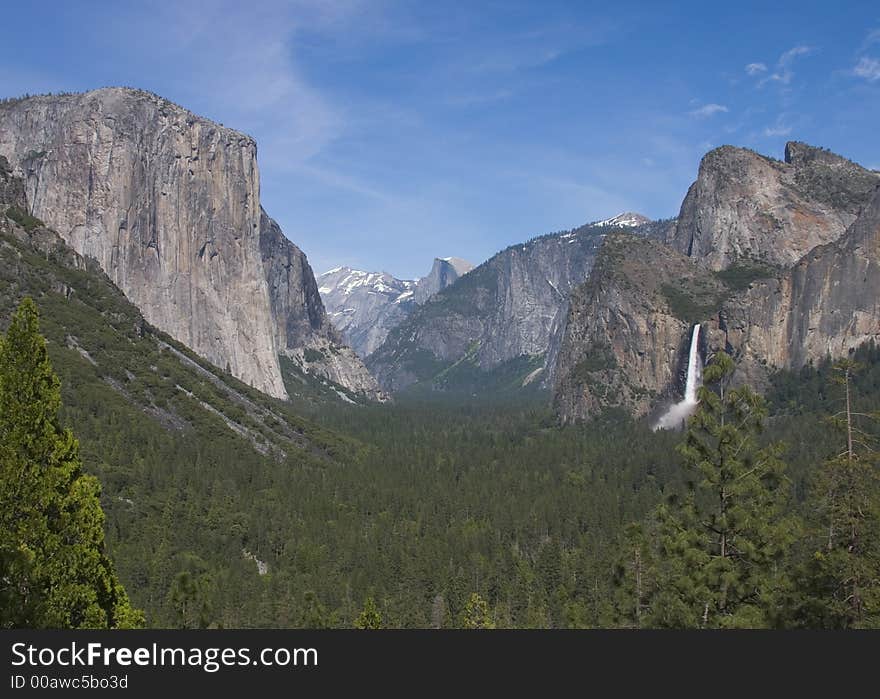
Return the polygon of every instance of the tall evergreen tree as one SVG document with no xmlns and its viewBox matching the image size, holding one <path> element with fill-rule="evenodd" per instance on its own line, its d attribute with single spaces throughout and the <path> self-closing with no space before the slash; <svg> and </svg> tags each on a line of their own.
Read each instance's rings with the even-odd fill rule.
<svg viewBox="0 0 880 699">
<path fill-rule="evenodd" d="M 334 615 L 328 612 L 314 591 L 308 590 L 303 593 L 303 602 L 302 611 L 298 625 L 300 628 L 313 629 L 324 629 L 332 627 L 334 623 Z"/>
<path fill-rule="evenodd" d="M 185 569 L 176 575 L 169 591 L 170 601 L 175 612 L 177 628 L 209 628 L 212 624 L 212 609 L 208 592 L 212 582 L 207 574 L 196 575 Z"/>
<path fill-rule="evenodd" d="M 653 598 L 656 593 L 657 571 L 654 547 L 641 523 L 632 523 L 626 527 L 614 561 L 612 574 L 613 592 L 609 600 L 604 603 L 600 619 L 602 626 L 636 629 L 643 628 L 650 617 L 650 611 Z"/>
<path fill-rule="evenodd" d="M 788 548 L 797 535 L 798 523 L 787 508 L 789 486 L 779 444 L 760 449 L 757 441 L 766 413 L 764 401 L 746 386 L 731 389 L 729 384 L 734 368 L 733 360 L 719 352 L 704 373 L 705 385 L 699 391 L 700 406 L 689 422 L 684 441 L 678 449 L 695 481 L 689 495 L 679 502 L 661 507 L 658 513 L 660 528 L 660 579 L 650 621 L 659 626 L 714 628 L 769 627 L 779 624 L 778 609 L 788 584 L 785 561 Z"/>
<path fill-rule="evenodd" d="M 812 530 L 814 547 L 801 572 L 800 586 L 805 592 L 796 603 L 796 623 L 810 627 L 851 628 L 880 628 L 880 458 L 869 424 L 876 425 L 880 415 L 856 411 L 853 405 L 853 376 L 862 367 L 848 359 L 835 364 L 835 381 L 842 389 L 843 409 L 830 418 L 842 437 L 839 446 L 822 466 L 813 490 L 811 511 L 817 514 Z"/>
<path fill-rule="evenodd" d="M 0 337 L 0 627 L 63 628 L 125 628 L 143 625 L 143 614 L 133 609 L 104 550 L 104 515 L 99 502 L 99 484 L 95 478 L 83 473 L 78 443 L 70 431 L 59 426 L 58 412 L 61 405 L 60 383 L 51 366 L 43 337 L 39 333 L 37 308 L 32 300 L 25 299 L 14 315 L 5 337 Z"/>
</svg>

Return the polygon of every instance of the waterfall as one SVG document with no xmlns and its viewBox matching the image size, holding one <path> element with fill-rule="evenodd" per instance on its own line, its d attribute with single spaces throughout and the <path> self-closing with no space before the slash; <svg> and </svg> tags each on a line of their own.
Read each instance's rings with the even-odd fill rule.
<svg viewBox="0 0 880 699">
<path fill-rule="evenodd" d="M 702 383 L 702 370 L 699 345 L 700 324 L 696 324 L 693 329 L 689 353 L 684 400 L 671 406 L 666 413 L 662 415 L 654 427 L 655 431 L 659 429 L 677 429 L 694 412 L 698 404 L 697 391 Z"/>
<path fill-rule="evenodd" d="M 699 342 L 700 324 L 696 324 L 693 329 L 692 334 L 686 380 L 685 397 L 684 402 L 689 403 L 696 404 L 697 400 L 696 393 L 701 383 L 702 373 L 699 351 Z"/>
</svg>

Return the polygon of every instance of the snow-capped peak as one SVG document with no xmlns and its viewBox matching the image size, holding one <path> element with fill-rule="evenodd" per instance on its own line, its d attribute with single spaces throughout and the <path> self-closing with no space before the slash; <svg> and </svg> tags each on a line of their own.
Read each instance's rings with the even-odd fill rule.
<svg viewBox="0 0 880 699">
<path fill-rule="evenodd" d="M 606 220 L 598 221 L 593 225 L 597 226 L 630 227 L 635 227 L 650 222 L 650 219 L 640 214 L 632 212 L 624 212 Z"/>
<path fill-rule="evenodd" d="M 382 294 L 394 297 L 409 290 L 414 286 L 415 282 L 406 280 L 399 280 L 386 273 L 357 270 L 346 267 L 338 267 L 321 275 L 317 279 L 321 295 L 326 297 L 331 294 L 346 297 L 357 291 Z"/>
</svg>

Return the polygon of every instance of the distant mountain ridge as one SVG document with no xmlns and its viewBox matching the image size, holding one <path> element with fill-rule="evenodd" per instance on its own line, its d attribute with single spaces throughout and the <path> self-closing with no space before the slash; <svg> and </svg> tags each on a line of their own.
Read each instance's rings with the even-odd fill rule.
<svg viewBox="0 0 880 699">
<path fill-rule="evenodd" d="M 415 305 L 414 296 L 415 281 L 401 280 L 383 272 L 373 273 L 340 266 L 317 277 L 321 295 L 330 320 L 352 348 L 361 356 L 366 356 L 383 342 L 389 330 L 404 320 Z"/>
<path fill-rule="evenodd" d="M 430 273 L 418 280 L 402 280 L 384 272 L 369 272 L 346 267 L 338 267 L 328 271 L 318 277 L 319 290 L 331 321 L 351 347 L 362 357 L 366 357 L 383 343 L 389 331 L 404 321 L 416 306 L 423 303 L 440 291 L 450 285 L 473 268 L 472 264 L 459 257 L 435 258 Z"/>
<path fill-rule="evenodd" d="M 607 234 L 622 227 L 648 236 L 656 227 L 654 223 L 638 223 L 645 218 L 627 214 L 621 216 L 628 224 L 610 224 L 614 219 L 590 224 L 568 231 L 540 236 L 525 243 L 510 246 L 474 269 L 415 309 L 409 317 L 389 333 L 386 342 L 367 357 L 367 364 L 385 390 L 397 392 L 419 385 L 429 390 L 452 390 L 470 393 L 499 388 L 512 392 L 548 385 L 553 372 L 571 289 L 587 280 L 596 256 Z"/>
<path fill-rule="evenodd" d="M 604 226 L 630 228 L 641 226 L 650 223 L 652 220 L 638 213 L 630 212 L 624 212 L 611 218 L 594 223 L 595 226 Z"/>
</svg>

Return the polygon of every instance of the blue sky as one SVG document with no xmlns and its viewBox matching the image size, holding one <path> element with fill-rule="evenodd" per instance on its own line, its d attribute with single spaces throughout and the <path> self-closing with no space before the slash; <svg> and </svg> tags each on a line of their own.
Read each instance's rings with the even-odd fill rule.
<svg viewBox="0 0 880 699">
<path fill-rule="evenodd" d="M 793 138 L 828 147 L 870 167 L 880 168 L 880 9 L 875 2 L 821 3 L 646 3 L 313 1 L 281 2 L 83 2 L 16 3 L 4 9 L 4 56 L 0 65 L 0 91 L 3 95 L 130 85 L 152 90 L 202 115 L 254 135 L 259 143 L 263 205 L 308 256 L 317 273 L 342 264 L 414 278 L 427 272 L 434 256 L 461 256 L 478 263 L 511 243 L 633 209 L 655 218 L 674 216 L 706 150 L 727 142 L 781 158 L 785 142 Z"/>
</svg>

